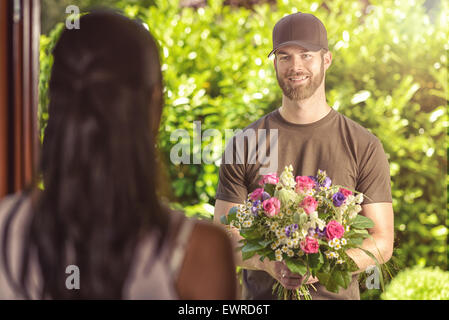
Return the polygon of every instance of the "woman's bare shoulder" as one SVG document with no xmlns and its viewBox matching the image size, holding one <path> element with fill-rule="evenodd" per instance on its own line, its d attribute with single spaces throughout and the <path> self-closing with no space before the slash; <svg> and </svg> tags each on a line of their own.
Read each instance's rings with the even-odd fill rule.
<svg viewBox="0 0 449 320">
<path fill-rule="evenodd" d="M 181 298 L 186 299 L 235 299 L 236 295 L 236 277 L 233 250 L 231 241 L 223 228 L 208 221 L 199 221 L 195 223 L 187 248 L 183 265 L 178 280 L 178 292 Z"/>
</svg>

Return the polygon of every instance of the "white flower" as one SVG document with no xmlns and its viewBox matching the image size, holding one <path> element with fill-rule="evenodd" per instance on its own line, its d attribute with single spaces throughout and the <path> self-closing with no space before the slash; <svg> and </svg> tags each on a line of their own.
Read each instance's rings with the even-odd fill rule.
<svg viewBox="0 0 449 320">
<path fill-rule="evenodd" d="M 328 242 L 328 246 L 332 248 L 333 248 L 335 244 L 333 240 L 329 240 Z"/>
<path fill-rule="evenodd" d="M 314 229 L 318 226 L 320 229 L 324 229 L 324 228 L 326 225 L 326 223 L 320 219 L 318 217 L 318 213 L 315 211 L 309 214 L 310 223 L 310 227 Z"/>
<path fill-rule="evenodd" d="M 328 259 L 332 259 L 340 257 L 339 256 L 337 252 L 329 251 L 328 250 L 325 254 Z"/>
<path fill-rule="evenodd" d="M 251 227 L 252 223 L 252 221 L 250 220 L 246 220 L 243 224 L 244 227 L 247 228 Z"/>
<path fill-rule="evenodd" d="M 297 238 L 293 239 L 293 243 L 294 247 L 298 247 L 299 245 L 299 240 L 300 239 Z"/>
<path fill-rule="evenodd" d="M 341 259 L 339 259 L 335 262 L 337 262 L 337 264 L 342 264 L 345 262 Z"/>
<path fill-rule="evenodd" d="M 343 246 L 347 244 L 347 240 L 344 238 L 342 238 L 341 241 L 341 245 L 343 245 Z"/>
<path fill-rule="evenodd" d="M 296 184 L 294 177 L 292 173 L 293 172 L 293 168 L 290 164 L 290 166 L 285 167 L 284 171 L 281 174 L 279 178 L 280 184 L 286 188 L 289 189 L 294 189 Z"/>
<path fill-rule="evenodd" d="M 272 243 L 271 245 L 271 249 L 274 250 L 276 250 L 277 246 L 276 243 Z"/>
<path fill-rule="evenodd" d="M 281 250 L 282 250 L 282 252 L 286 253 L 288 251 L 288 247 L 287 246 L 283 246 Z"/>
<path fill-rule="evenodd" d="M 360 204 L 361 203 L 363 202 L 364 198 L 362 193 L 359 193 L 355 198 L 356 202 Z"/>
<path fill-rule="evenodd" d="M 294 256 L 294 252 L 293 251 L 289 249 L 287 252 L 287 254 L 289 257 L 293 257 Z"/>
<path fill-rule="evenodd" d="M 337 250 L 341 249 L 341 245 L 339 244 L 335 244 L 335 247 L 333 247 Z"/>
<path fill-rule="evenodd" d="M 350 194 L 352 195 L 349 195 L 346 199 L 346 203 L 352 204 L 350 203 L 354 202 L 355 198 L 354 195 Z"/>
<path fill-rule="evenodd" d="M 278 248 L 275 252 L 276 260 L 278 261 L 282 261 L 282 251 L 279 249 Z"/>
</svg>

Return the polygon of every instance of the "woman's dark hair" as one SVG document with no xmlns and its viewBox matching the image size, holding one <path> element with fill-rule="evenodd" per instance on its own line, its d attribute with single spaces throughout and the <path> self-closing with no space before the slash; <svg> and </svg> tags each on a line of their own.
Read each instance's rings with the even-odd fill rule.
<svg viewBox="0 0 449 320">
<path fill-rule="evenodd" d="M 148 31 L 140 24 L 113 12 L 97 11 L 80 17 L 80 29 L 64 30 L 54 49 L 54 60 L 49 87 L 49 117 L 43 141 L 40 169 L 45 189 L 38 196 L 30 217 L 29 230 L 22 252 L 23 259 L 18 286 L 28 298 L 26 286 L 31 253 L 36 252 L 43 281 L 42 298 L 64 299 L 69 298 L 122 298 L 125 281 L 129 273 L 138 241 L 152 230 L 157 236 L 159 250 L 168 228 L 168 216 L 157 197 L 157 168 L 154 138 L 158 129 L 162 108 L 162 79 L 157 45 Z M 79 267 L 81 281 L 80 290 L 67 290 L 66 285 L 66 267 L 73 264 Z"/>
</svg>

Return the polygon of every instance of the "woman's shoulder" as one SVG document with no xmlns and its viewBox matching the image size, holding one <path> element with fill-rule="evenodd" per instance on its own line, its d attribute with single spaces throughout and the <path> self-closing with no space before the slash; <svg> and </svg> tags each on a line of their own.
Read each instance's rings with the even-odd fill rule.
<svg viewBox="0 0 449 320">
<path fill-rule="evenodd" d="M 184 299 L 234 299 L 236 291 L 236 283 L 234 257 L 231 242 L 228 236 L 222 227 L 215 225 L 210 221 L 196 220 L 190 238 L 186 247 L 184 262 L 180 271 L 177 286 L 180 297 Z"/>
</svg>

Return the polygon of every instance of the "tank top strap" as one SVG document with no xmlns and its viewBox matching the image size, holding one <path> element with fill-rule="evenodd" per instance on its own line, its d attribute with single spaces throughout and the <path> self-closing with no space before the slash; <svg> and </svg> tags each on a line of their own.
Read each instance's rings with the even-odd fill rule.
<svg viewBox="0 0 449 320">
<path fill-rule="evenodd" d="M 172 277 L 175 281 L 179 275 L 180 269 L 184 260 L 186 248 L 192 232 L 193 228 L 195 224 L 195 220 L 184 217 L 181 225 L 179 228 L 179 231 L 174 243 L 171 256 L 169 260 L 169 269 Z"/>
</svg>

